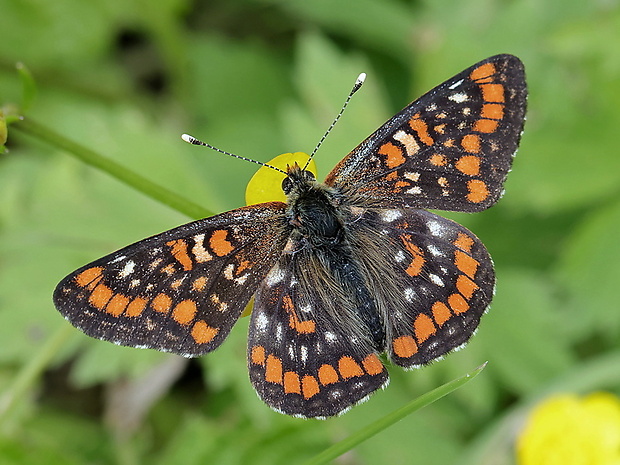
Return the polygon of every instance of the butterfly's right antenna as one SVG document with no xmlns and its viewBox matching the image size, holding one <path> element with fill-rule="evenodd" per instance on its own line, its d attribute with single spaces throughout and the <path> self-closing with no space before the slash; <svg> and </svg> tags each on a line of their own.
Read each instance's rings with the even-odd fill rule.
<svg viewBox="0 0 620 465">
<path fill-rule="evenodd" d="M 347 97 L 342 107 L 337 115 L 322 137 L 321 138 L 311 154 L 303 169 L 305 170 L 314 156 L 318 150 L 338 121 L 344 112 L 348 104 L 352 97 L 361 87 L 364 82 L 366 77 L 366 73 L 361 73 L 357 78 L 355 83 L 353 87 Z"/>
</svg>

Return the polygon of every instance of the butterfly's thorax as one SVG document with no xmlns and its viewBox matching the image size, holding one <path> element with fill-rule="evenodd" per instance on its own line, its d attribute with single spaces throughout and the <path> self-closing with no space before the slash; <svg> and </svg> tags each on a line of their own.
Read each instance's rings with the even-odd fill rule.
<svg viewBox="0 0 620 465">
<path fill-rule="evenodd" d="M 382 347 L 385 337 L 382 318 L 377 310 L 372 296 L 365 281 L 358 262 L 351 248 L 346 223 L 351 220 L 349 210 L 343 206 L 341 196 L 338 190 L 317 182 L 311 174 L 296 167 L 289 169 L 289 175 L 283 184 L 283 188 L 288 197 L 287 219 L 292 228 L 291 239 L 306 253 L 312 254 L 333 283 L 338 283 L 343 289 L 334 290 L 334 295 L 346 295 L 350 298 L 338 303 L 343 311 L 345 306 L 364 324 L 371 335 L 373 344 L 378 348 Z M 340 308 L 334 308 L 337 313 Z"/>
</svg>

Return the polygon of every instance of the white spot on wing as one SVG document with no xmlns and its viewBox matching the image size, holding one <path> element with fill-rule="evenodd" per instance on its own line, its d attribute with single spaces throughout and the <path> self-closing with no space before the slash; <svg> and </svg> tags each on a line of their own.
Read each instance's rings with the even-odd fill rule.
<svg viewBox="0 0 620 465">
<path fill-rule="evenodd" d="M 441 287 L 445 287 L 443 286 L 445 285 L 442 279 L 438 276 L 434 274 L 429 274 L 429 279 L 435 284 Z"/>
<path fill-rule="evenodd" d="M 412 288 L 406 288 L 404 291 L 404 293 L 406 300 L 410 302 L 414 302 L 415 301 L 417 296 L 415 290 Z"/>
<path fill-rule="evenodd" d="M 418 172 L 407 172 L 402 176 L 406 179 L 416 182 L 418 181 L 420 177 L 420 173 Z"/>
<path fill-rule="evenodd" d="M 433 236 L 437 236 L 440 237 L 443 235 L 444 229 L 441 224 L 436 221 L 431 220 L 427 222 L 426 226 L 429 228 L 430 232 Z"/>
<path fill-rule="evenodd" d="M 205 234 L 200 234 L 193 237 L 195 243 L 192 249 L 195 261 L 199 263 L 205 262 L 210 260 L 214 257 L 204 248 L 204 242 Z"/>
<path fill-rule="evenodd" d="M 460 80 L 449 86 L 449 89 L 453 90 L 459 86 L 463 83 L 463 79 Z"/>
<path fill-rule="evenodd" d="M 284 271 L 279 267 L 277 265 L 275 266 L 274 266 L 265 279 L 265 283 L 270 287 L 275 285 L 282 281 L 284 279 L 285 275 Z"/>
<path fill-rule="evenodd" d="M 125 265 L 118 275 L 119 278 L 125 278 L 131 274 L 134 270 L 136 265 L 134 261 L 130 260 L 128 260 L 125 264 Z"/>
<path fill-rule="evenodd" d="M 394 139 L 400 142 L 404 145 L 406 151 L 409 156 L 414 156 L 418 152 L 420 148 L 418 143 L 414 136 L 402 130 L 398 130 L 393 136 Z"/>
<path fill-rule="evenodd" d="M 461 103 L 465 102 L 469 100 L 469 98 L 466 93 L 459 92 L 461 93 L 456 93 L 449 96 L 448 99 L 457 103 Z"/>
<path fill-rule="evenodd" d="M 442 256 L 443 254 L 443 252 L 433 244 L 429 244 L 426 248 L 433 256 Z"/>
<path fill-rule="evenodd" d="M 262 314 L 257 315 L 256 320 L 256 328 L 261 331 L 264 331 L 267 327 L 268 323 L 268 319 L 265 315 L 261 313 Z"/>
<path fill-rule="evenodd" d="M 380 217 L 382 221 L 389 223 L 394 221 L 401 217 L 402 217 L 402 212 L 399 210 L 393 209 L 395 210 L 385 210 L 381 212 Z"/>
<path fill-rule="evenodd" d="M 224 277 L 229 280 L 234 280 L 233 272 L 234 270 L 234 265 L 232 264 L 228 264 L 224 269 Z"/>
</svg>

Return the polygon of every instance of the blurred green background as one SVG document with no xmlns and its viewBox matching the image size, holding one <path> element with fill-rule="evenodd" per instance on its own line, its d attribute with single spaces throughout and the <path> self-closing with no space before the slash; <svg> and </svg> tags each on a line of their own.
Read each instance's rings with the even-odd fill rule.
<svg viewBox="0 0 620 465">
<path fill-rule="evenodd" d="M 342 417 L 323 421 L 293 419 L 273 412 L 257 399 L 247 378 L 245 347 L 248 318 L 241 319 L 220 350 L 192 362 L 152 351 L 126 348 L 89 338 L 68 325 L 51 304 L 54 285 L 70 271 L 117 248 L 188 221 L 185 217 L 21 129 L 10 124 L 6 153 L 0 155 L 0 464 L 263 464 L 300 463 L 402 404 L 488 360 L 487 369 L 463 388 L 384 431 L 339 459 L 340 464 L 511 464 L 512 445 L 528 405 L 550 392 L 620 391 L 620 158 L 619 154 L 620 100 L 620 3 L 616 0 L 508 0 L 388 1 L 168 0 L 153 3 L 142 0 L 0 0 L 0 104 L 9 115 L 21 100 L 21 84 L 14 64 L 23 61 L 36 79 L 38 94 L 27 116 L 215 212 L 242 206 L 244 189 L 256 166 L 183 143 L 178 136 L 184 131 L 237 154 L 265 161 L 282 152 L 311 151 L 339 108 L 359 72 L 367 72 L 367 81 L 317 156 L 320 176 L 395 112 L 426 91 L 479 60 L 498 53 L 514 53 L 525 62 L 530 94 L 525 134 L 502 200 L 494 208 L 476 215 L 448 214 L 474 231 L 492 252 L 499 280 L 495 301 L 468 347 L 425 369 L 407 372 L 391 367 L 392 385 Z"/>
</svg>

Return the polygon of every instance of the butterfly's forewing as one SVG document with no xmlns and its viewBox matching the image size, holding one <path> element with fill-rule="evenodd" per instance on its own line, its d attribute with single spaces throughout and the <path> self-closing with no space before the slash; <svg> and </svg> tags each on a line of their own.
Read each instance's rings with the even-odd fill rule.
<svg viewBox="0 0 620 465">
<path fill-rule="evenodd" d="M 361 325 L 350 312 L 337 283 L 330 283 L 328 279 L 321 279 L 326 270 L 318 270 L 302 251 L 295 254 L 285 254 L 262 283 L 257 293 L 250 324 L 248 346 L 248 362 L 251 381 L 261 399 L 274 409 L 285 414 L 303 417 L 327 417 L 342 413 L 388 383 L 388 374 L 372 345 L 369 334 L 359 332 Z"/>
<path fill-rule="evenodd" d="M 366 215 L 360 222 L 360 232 L 365 235 L 380 231 L 387 241 L 382 259 L 392 269 L 381 272 L 393 282 L 398 283 L 398 291 L 393 289 L 385 296 L 384 286 L 378 286 L 375 294 L 386 302 L 386 351 L 393 363 L 407 368 L 428 363 L 467 342 L 475 331 L 482 315 L 490 303 L 494 292 L 495 278 L 491 258 L 481 241 L 470 231 L 454 222 L 424 210 L 408 209 L 395 209 Z M 366 269 L 374 267 L 373 263 L 361 257 Z"/>
<path fill-rule="evenodd" d="M 401 206 L 457 211 L 480 211 L 494 204 L 502 194 L 502 187 L 518 145 L 524 122 L 527 92 L 523 65 L 518 58 L 510 55 L 498 55 L 480 62 L 445 82 L 412 103 L 388 121 L 363 142 L 338 164 L 326 179 L 327 184 L 341 189 L 346 194 L 362 202 L 390 208 Z"/>
<path fill-rule="evenodd" d="M 65 318 L 88 335 L 123 345 L 152 348 L 188 356 L 197 356 L 217 348 L 225 338 L 259 284 L 279 258 L 288 236 L 288 226 L 284 220 L 285 203 L 273 202 L 238 209 L 187 224 L 136 243 L 82 267 L 62 280 L 54 292 L 55 305 Z"/>
</svg>

